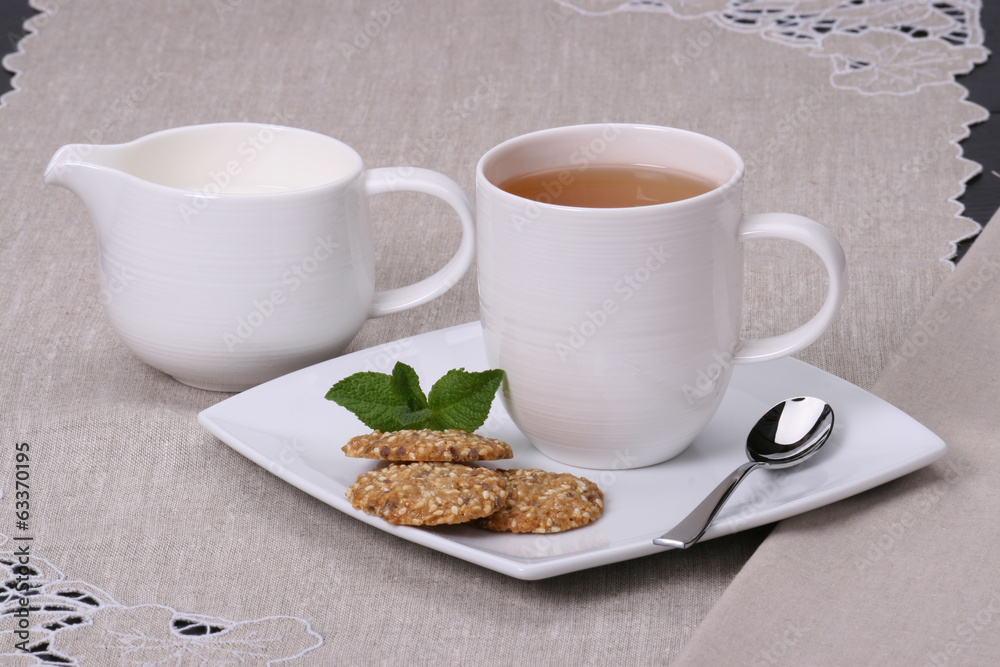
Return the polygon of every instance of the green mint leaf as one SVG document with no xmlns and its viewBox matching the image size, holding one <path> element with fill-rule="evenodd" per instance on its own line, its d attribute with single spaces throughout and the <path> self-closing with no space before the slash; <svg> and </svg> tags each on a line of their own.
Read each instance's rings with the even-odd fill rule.
<svg viewBox="0 0 1000 667">
<path fill-rule="evenodd" d="M 383 431 L 388 431 L 406 429 L 411 429 L 418 430 L 428 428 L 428 421 L 432 414 L 432 410 L 428 408 L 417 410 L 412 410 L 408 408 L 399 408 L 396 413 L 397 419 L 401 425 L 400 427 L 391 429 L 377 429 Z"/>
<path fill-rule="evenodd" d="M 491 404 L 504 376 L 503 370 L 491 370 L 480 372 L 467 372 L 463 369 L 456 369 L 448 372 L 434 384 L 430 392 L 428 404 L 433 413 L 429 421 L 429 428 L 438 430 L 459 429 L 472 432 L 482 426 L 488 416 Z"/>
<path fill-rule="evenodd" d="M 436 382 L 428 398 L 421 389 L 418 376 L 413 368 L 398 361 L 390 374 L 363 372 L 356 373 L 335 384 L 326 394 L 326 398 L 351 411 L 370 429 L 386 432 L 408 429 L 458 429 L 473 432 L 485 422 L 495 395 L 504 377 L 502 369 L 471 373 L 461 369 L 451 370 Z"/>
<path fill-rule="evenodd" d="M 393 384 L 400 397 L 405 398 L 407 407 L 415 412 L 429 409 L 427 399 L 420 387 L 418 375 L 414 369 L 405 363 L 397 362 L 392 371 Z"/>
<path fill-rule="evenodd" d="M 417 429 L 426 428 L 432 413 L 420 388 L 415 371 L 410 367 L 398 361 L 392 375 L 373 372 L 361 372 L 352 375 L 335 384 L 326 394 L 327 399 L 333 401 L 351 411 L 369 428 L 386 432 L 410 428 Z"/>
</svg>

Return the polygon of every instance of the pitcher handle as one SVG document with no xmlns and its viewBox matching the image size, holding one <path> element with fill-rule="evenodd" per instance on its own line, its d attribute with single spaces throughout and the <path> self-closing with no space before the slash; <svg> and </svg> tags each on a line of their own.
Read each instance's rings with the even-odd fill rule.
<svg viewBox="0 0 1000 667">
<path fill-rule="evenodd" d="M 828 229 L 811 219 L 798 215 L 786 213 L 765 213 L 745 216 L 739 228 L 738 237 L 741 242 L 767 238 L 787 239 L 802 244 L 819 256 L 827 270 L 829 285 L 826 299 L 818 312 L 809 321 L 788 333 L 760 339 L 743 339 L 733 359 L 733 363 L 752 363 L 766 361 L 793 354 L 815 341 L 831 323 L 840 309 L 847 288 L 846 259 L 841 245 Z"/>
<path fill-rule="evenodd" d="M 470 266 L 475 254 L 475 231 L 473 207 L 470 199 L 466 193 L 455 181 L 435 171 L 415 167 L 402 169 L 398 168 L 372 168 L 367 171 L 365 177 L 365 190 L 368 196 L 391 192 L 412 191 L 431 195 L 443 200 L 457 212 L 462 226 L 462 238 L 458 249 L 446 265 L 429 277 L 408 286 L 376 292 L 369 316 L 377 317 L 406 310 L 430 301 L 448 290 L 461 279 Z"/>
</svg>

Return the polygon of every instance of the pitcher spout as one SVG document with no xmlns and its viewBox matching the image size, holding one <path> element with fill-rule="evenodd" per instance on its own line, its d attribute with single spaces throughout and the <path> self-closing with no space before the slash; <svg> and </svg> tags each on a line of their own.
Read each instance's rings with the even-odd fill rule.
<svg viewBox="0 0 1000 667">
<path fill-rule="evenodd" d="M 113 170 L 106 162 L 112 147 L 89 144 L 69 144 L 58 149 L 50 161 L 43 175 L 43 181 L 47 184 L 58 185 L 75 191 L 73 186 L 80 180 L 77 175 L 87 168 L 103 168 L 107 170 Z"/>
<path fill-rule="evenodd" d="M 112 166 L 117 146 L 84 144 L 70 144 L 58 149 L 50 161 L 43 175 L 43 182 L 65 188 L 77 195 L 84 203 L 95 224 L 99 229 L 110 214 L 111 208 L 117 201 L 117 194 L 121 187 L 125 174 L 117 168 Z"/>
</svg>

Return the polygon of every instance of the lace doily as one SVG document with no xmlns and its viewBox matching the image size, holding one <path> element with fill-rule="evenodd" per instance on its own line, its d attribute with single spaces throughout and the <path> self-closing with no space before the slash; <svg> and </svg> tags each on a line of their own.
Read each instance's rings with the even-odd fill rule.
<svg viewBox="0 0 1000 667">
<path fill-rule="evenodd" d="M 677 58 L 695 58 L 712 44 L 719 28 L 740 32 L 757 32 L 764 39 L 807 50 L 813 56 L 828 59 L 831 68 L 830 81 L 834 87 L 853 90 L 865 94 L 911 95 L 925 86 L 953 81 L 956 74 L 966 73 L 987 57 L 979 17 L 981 3 L 977 0 L 630 0 L 555 0 L 566 10 L 594 16 L 626 11 L 661 12 L 683 19 L 700 19 L 701 25 L 678 47 Z"/>
<path fill-rule="evenodd" d="M 2 551 L 0 558 L 0 663 L 6 667 L 22 667 L 44 665 L 71 665 L 81 667 L 116 665 L 196 665 L 200 667 L 247 666 L 267 666 L 302 656 L 322 645 L 323 638 L 302 617 L 274 616 L 241 622 L 180 612 L 157 603 L 125 607 L 106 592 L 86 582 L 69 580 L 52 562 L 32 554 L 27 565 L 19 563 L 15 551 Z M 22 641 L 25 618 L 28 625 L 27 652 L 16 647 Z M 26 615 L 20 602 L 24 596 L 30 601 Z M 0 534 L 0 545 L 8 541 L 7 536 Z M 84 654 L 87 662 L 78 662 Z"/>
</svg>

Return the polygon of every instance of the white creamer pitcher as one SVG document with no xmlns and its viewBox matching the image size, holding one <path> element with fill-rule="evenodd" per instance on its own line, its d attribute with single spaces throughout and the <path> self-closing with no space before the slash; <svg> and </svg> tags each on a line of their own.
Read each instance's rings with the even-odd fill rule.
<svg viewBox="0 0 1000 667">
<path fill-rule="evenodd" d="M 169 129 L 120 145 L 67 145 L 57 151 L 44 174 L 45 182 L 64 186 L 84 200 L 98 234 L 100 292 L 112 325 L 126 345 L 144 361 L 190 386 L 219 391 L 239 391 L 341 353 L 367 319 L 408 309 L 440 296 L 464 275 L 474 257 L 474 227 L 472 203 L 460 186 L 440 173 L 415 167 L 366 169 L 358 152 L 336 139 L 312 131 L 252 123 L 224 123 Z M 367 205 L 368 196 L 391 191 L 416 191 L 439 197 L 456 210 L 464 230 L 460 246 L 448 263 L 432 276 L 406 287 L 376 293 L 373 239 Z"/>
</svg>

